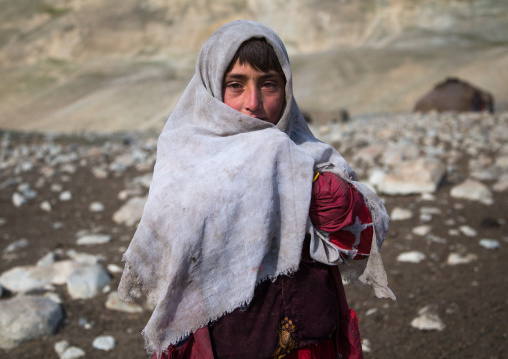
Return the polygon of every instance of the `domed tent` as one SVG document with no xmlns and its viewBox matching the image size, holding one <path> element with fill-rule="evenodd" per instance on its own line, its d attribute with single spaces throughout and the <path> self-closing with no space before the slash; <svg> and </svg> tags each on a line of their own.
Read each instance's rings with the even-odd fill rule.
<svg viewBox="0 0 508 359">
<path fill-rule="evenodd" d="M 414 110 L 416 112 L 428 112 L 434 110 L 438 112 L 454 111 L 459 112 L 479 112 L 483 111 L 494 112 L 494 100 L 492 95 L 488 92 L 472 85 L 458 78 L 450 77 L 438 84 L 428 93 L 421 98 L 416 104 Z"/>
</svg>

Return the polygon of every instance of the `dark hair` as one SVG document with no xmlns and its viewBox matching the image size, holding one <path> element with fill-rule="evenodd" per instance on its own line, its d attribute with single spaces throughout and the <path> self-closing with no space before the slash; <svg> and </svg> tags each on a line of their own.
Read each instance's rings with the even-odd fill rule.
<svg viewBox="0 0 508 359">
<path fill-rule="evenodd" d="M 230 72 L 238 60 L 240 65 L 247 63 L 253 68 L 259 71 L 267 72 L 272 70 L 283 75 L 285 77 L 277 56 L 272 46 L 263 38 L 251 38 L 241 44 L 235 55 L 231 61 L 225 73 L 226 74 Z"/>
</svg>

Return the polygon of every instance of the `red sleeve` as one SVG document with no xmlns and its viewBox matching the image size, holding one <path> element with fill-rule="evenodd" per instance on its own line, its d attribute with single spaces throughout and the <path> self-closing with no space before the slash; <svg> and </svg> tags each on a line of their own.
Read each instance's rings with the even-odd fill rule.
<svg viewBox="0 0 508 359">
<path fill-rule="evenodd" d="M 330 233 L 330 241 L 340 248 L 346 251 L 357 251 L 358 256 L 357 259 L 367 256 L 370 252 L 373 234 L 372 222 L 369 211 L 361 194 L 357 191 L 355 187 L 336 175 L 331 173 L 323 173 L 314 181 L 309 214 L 313 225 L 318 229 Z"/>
</svg>

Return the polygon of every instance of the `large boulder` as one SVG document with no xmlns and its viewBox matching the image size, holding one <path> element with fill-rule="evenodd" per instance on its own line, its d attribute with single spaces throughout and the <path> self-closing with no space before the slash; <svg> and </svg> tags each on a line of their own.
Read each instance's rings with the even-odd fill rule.
<svg viewBox="0 0 508 359">
<path fill-rule="evenodd" d="M 11 349 L 24 342 L 48 336 L 54 333 L 63 318 L 63 313 L 59 304 L 50 299 L 38 296 L 21 296 L 5 300 L 0 301 L 0 348 L 7 349 Z"/>
<path fill-rule="evenodd" d="M 494 112 L 494 100 L 492 95 L 488 92 L 472 85 L 460 79 L 451 77 L 438 84 L 428 93 L 421 98 L 416 104 L 414 110 L 416 112 L 428 112 L 434 110 L 438 112 L 445 112 L 449 111 L 462 112 L 479 112 L 483 111 Z"/>
</svg>

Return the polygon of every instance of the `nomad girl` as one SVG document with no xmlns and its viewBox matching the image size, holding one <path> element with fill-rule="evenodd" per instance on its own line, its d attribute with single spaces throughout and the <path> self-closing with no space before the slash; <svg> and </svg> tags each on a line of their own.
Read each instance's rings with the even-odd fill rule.
<svg viewBox="0 0 508 359">
<path fill-rule="evenodd" d="M 277 35 L 266 26 L 251 21 L 237 21 L 222 26 L 204 44 L 199 54 L 195 74 L 167 122 L 158 141 L 157 156 L 153 179 L 142 219 L 124 258 L 126 265 L 118 291 L 125 301 L 144 293 L 156 308 L 143 332 L 147 351 L 166 358 L 314 358 L 362 358 L 356 313 L 348 308 L 337 265 L 349 261 L 349 268 L 361 267 L 360 280 L 372 286 L 377 296 L 394 298 L 388 286 L 379 251 L 387 230 L 389 219 L 379 197 L 358 182 L 355 173 L 335 149 L 317 140 L 309 130 L 293 97 L 291 69 L 285 47 Z"/>
</svg>

